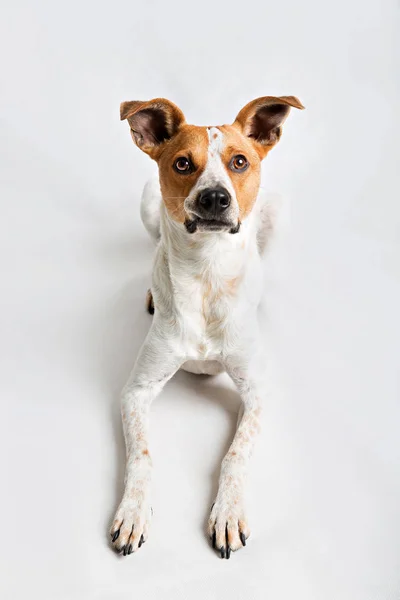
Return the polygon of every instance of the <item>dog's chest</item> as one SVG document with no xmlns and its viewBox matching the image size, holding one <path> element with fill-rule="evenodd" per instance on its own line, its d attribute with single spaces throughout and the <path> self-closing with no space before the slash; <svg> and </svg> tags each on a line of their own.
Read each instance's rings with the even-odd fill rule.
<svg viewBox="0 0 400 600">
<path fill-rule="evenodd" d="M 259 257 L 255 246 L 250 248 L 241 242 L 232 247 L 231 239 L 229 244 L 215 244 L 210 247 L 191 248 L 192 252 L 183 251 L 178 255 L 170 254 L 168 258 L 170 278 L 165 283 L 169 289 L 165 290 L 166 295 L 171 295 L 171 318 L 176 324 L 177 342 L 182 345 L 187 356 L 194 359 L 205 360 L 216 358 L 221 355 L 226 347 L 236 343 L 241 331 L 248 320 L 249 310 L 257 294 Z"/>
<path fill-rule="evenodd" d="M 236 304 L 238 300 L 235 296 L 237 283 L 232 279 L 219 279 L 205 274 L 197 280 L 192 281 L 181 294 L 178 290 L 174 297 L 177 322 L 179 323 L 178 334 L 186 350 L 187 355 L 195 359 L 205 359 L 214 357 L 222 352 L 230 337 L 234 324 L 233 315 L 237 308 Z"/>
</svg>

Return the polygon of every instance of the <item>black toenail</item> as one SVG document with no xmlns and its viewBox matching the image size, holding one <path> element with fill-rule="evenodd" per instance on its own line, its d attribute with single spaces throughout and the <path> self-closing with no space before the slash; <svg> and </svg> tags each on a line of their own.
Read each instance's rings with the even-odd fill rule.
<svg viewBox="0 0 400 600">
<path fill-rule="evenodd" d="M 221 555 L 221 558 L 225 558 L 225 547 L 223 547 L 225 546 L 221 547 L 220 551 Z"/>
<path fill-rule="evenodd" d="M 142 534 L 140 539 L 139 542 L 138 547 L 140 548 L 144 542 L 143 534 Z"/>
<path fill-rule="evenodd" d="M 243 546 L 246 546 L 246 538 L 244 533 L 242 532 L 240 532 L 240 538 Z"/>
<path fill-rule="evenodd" d="M 112 535 L 112 542 L 115 542 L 119 536 L 120 532 L 120 530 L 117 530 L 114 534 L 110 534 Z"/>
<path fill-rule="evenodd" d="M 227 549 L 226 555 L 226 559 L 229 559 L 230 558 L 231 550 L 230 546 L 228 546 Z"/>
<path fill-rule="evenodd" d="M 212 545 L 215 550 L 216 548 L 216 533 L 215 530 L 212 536 Z"/>
</svg>

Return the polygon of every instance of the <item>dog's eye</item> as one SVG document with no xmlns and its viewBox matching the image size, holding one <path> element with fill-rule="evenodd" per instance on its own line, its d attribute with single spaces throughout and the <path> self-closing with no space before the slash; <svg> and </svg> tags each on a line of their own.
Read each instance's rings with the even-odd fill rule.
<svg viewBox="0 0 400 600">
<path fill-rule="evenodd" d="M 187 158 L 183 157 L 179 157 L 175 162 L 174 164 L 174 168 L 178 173 L 183 174 L 187 174 L 191 172 L 192 172 L 193 168 L 191 163 Z"/>
<path fill-rule="evenodd" d="M 244 155 L 235 155 L 231 160 L 229 166 L 230 169 L 237 172 L 242 172 L 247 169 L 249 165 L 248 161 Z"/>
</svg>

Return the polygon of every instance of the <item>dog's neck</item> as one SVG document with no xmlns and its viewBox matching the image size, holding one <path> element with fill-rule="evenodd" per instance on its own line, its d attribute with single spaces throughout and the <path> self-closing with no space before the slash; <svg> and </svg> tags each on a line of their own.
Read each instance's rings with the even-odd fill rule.
<svg viewBox="0 0 400 600">
<path fill-rule="evenodd" d="M 166 255 L 172 280 L 199 279 L 204 276 L 218 279 L 227 277 L 234 278 L 243 275 L 246 265 L 249 252 L 256 252 L 256 240 L 254 220 L 251 215 L 245 220 L 237 233 L 221 232 L 201 232 L 189 233 L 182 225 L 172 220 L 163 205 L 161 211 L 161 246 Z"/>
</svg>

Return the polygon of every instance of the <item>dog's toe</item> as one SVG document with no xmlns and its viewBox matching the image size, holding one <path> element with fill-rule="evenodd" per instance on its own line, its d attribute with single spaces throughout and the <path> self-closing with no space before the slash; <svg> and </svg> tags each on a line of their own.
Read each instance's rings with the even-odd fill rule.
<svg viewBox="0 0 400 600">
<path fill-rule="evenodd" d="M 114 521 L 110 529 L 111 544 L 116 551 L 124 556 L 130 555 L 139 549 L 147 539 L 149 526 L 152 512 L 145 502 L 144 504 L 136 503 L 134 498 L 129 501 L 123 501 L 120 506 Z"/>
<path fill-rule="evenodd" d="M 250 531 L 242 514 L 238 512 L 237 505 L 231 509 L 227 506 L 220 507 L 219 503 L 215 503 L 212 508 L 208 526 L 208 530 L 210 537 L 212 546 L 219 554 L 221 558 L 229 559 L 232 552 L 246 546 L 246 541 L 250 534 Z"/>
</svg>

